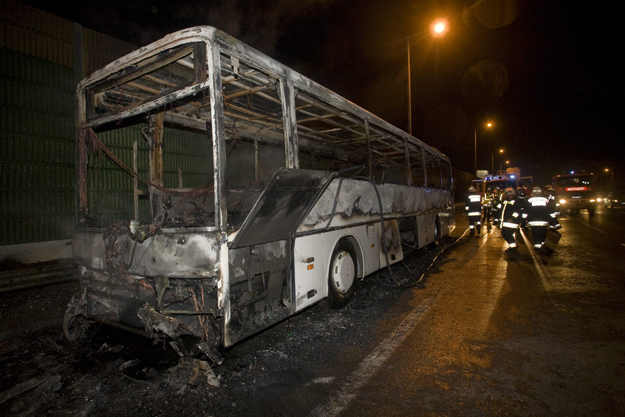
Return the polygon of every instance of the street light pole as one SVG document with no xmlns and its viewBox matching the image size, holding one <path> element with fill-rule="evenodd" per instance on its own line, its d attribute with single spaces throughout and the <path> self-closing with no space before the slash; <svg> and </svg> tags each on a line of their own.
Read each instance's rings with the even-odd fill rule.
<svg viewBox="0 0 625 417">
<path fill-rule="evenodd" d="M 410 37 L 406 37 L 407 47 L 407 58 L 408 84 L 407 89 L 408 87 L 408 133 L 412 136 L 412 115 L 411 106 L 412 108 L 411 101 L 411 75 L 410 42 Z"/>
<path fill-rule="evenodd" d="M 604 172 L 611 172 L 611 184 L 612 192 L 614 189 L 614 173 L 613 169 L 607 168 L 605 168 Z"/>
<path fill-rule="evenodd" d="M 477 174 L 477 126 L 475 126 L 474 133 L 474 162 L 475 168 L 474 172 L 476 176 Z"/>
<path fill-rule="evenodd" d="M 475 175 L 477 175 L 477 123 L 474 127 L 474 159 Z M 493 126 L 492 122 L 488 122 L 486 125 L 487 128 L 491 128 Z M 495 170 L 492 166 L 491 171 Z"/>
<path fill-rule="evenodd" d="M 411 88 L 411 68 L 410 45 L 410 39 L 416 35 L 406 37 L 407 63 L 407 81 L 408 103 L 408 133 L 412 136 L 412 111 Z M 444 19 L 438 19 L 433 22 L 430 29 L 433 37 L 440 37 L 444 36 L 448 29 L 447 21 Z M 435 78 L 436 76 L 436 59 L 435 61 Z M 438 48 L 437 51 L 438 54 Z"/>
</svg>

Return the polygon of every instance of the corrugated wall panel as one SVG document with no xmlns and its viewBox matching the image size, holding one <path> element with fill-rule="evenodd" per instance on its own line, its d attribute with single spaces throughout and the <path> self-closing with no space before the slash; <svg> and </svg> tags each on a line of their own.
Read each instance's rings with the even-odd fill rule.
<svg viewBox="0 0 625 417">
<path fill-rule="evenodd" d="M 0 8 L 0 48 L 14 51 L 63 66 L 72 68 L 73 64 L 73 52 L 72 47 L 73 27 L 71 22 L 12 0 L 2 0 Z"/>
<path fill-rule="evenodd" d="M 96 70 L 101 68 L 113 61 L 131 52 L 138 47 L 86 28 L 83 31 L 83 51 L 84 55 L 83 64 L 83 69 L 85 76 L 90 74 Z"/>
<path fill-rule="evenodd" d="M 213 170 L 212 153 L 212 144 L 205 134 L 196 133 L 166 129 L 163 142 L 164 177 L 164 186 L 174 188 L 178 186 L 178 169 L 182 169 L 183 187 L 188 188 L 193 188 L 204 184 L 207 180 L 212 181 Z"/>
<path fill-rule="evenodd" d="M 13 0 L 1 0 L 0 5 L 0 217 L 0 245 L 10 245 L 68 238 L 75 223 L 75 142 L 74 109 L 75 81 L 73 65 L 74 24 Z M 120 171 L 108 158 L 91 155 L 89 171 L 89 191 L 90 214 L 104 224 L 131 219 L 133 215 L 133 184 L 131 176 Z M 197 187 L 212 176 L 212 147 L 205 135 L 166 130 L 164 145 L 165 187 L 178 186 L 178 167 L 183 171 L 183 187 Z M 135 49 L 132 45 L 84 28 L 83 32 L 83 65 L 81 78 Z M 140 175 L 147 178 L 148 157 L 147 146 L 139 126 L 100 134 L 101 139 L 128 165 L 132 167 L 132 142 L 138 141 Z M 140 199 L 140 219 L 149 221 L 149 202 Z"/>
<path fill-rule="evenodd" d="M 90 155 L 88 183 L 89 187 L 89 215 L 102 224 L 107 225 L 120 221 L 127 221 L 134 218 L 133 190 L 133 177 L 119 169 L 116 164 L 104 155 Z M 121 160 L 129 167 L 133 167 L 133 142 L 137 139 L 138 149 L 138 160 L 139 174 L 147 179 L 148 174 L 148 150 L 147 145 L 141 133 L 142 126 L 134 126 L 118 130 L 98 133 L 98 137 Z M 149 202 L 143 199 L 139 201 L 140 220 L 149 222 Z M 140 189 L 147 189 L 144 185 L 140 184 Z"/>
<path fill-rule="evenodd" d="M 73 91 L 70 81 L 72 73 L 70 69 L 13 51 L 0 51 L 2 63 L 0 67 L 0 112 L 1 116 L 0 137 L 0 211 L 3 220 L 0 224 L 0 245 L 17 244 L 68 238 L 75 222 L 74 214 L 75 186 Z"/>
<path fill-rule="evenodd" d="M 90 160 L 89 185 L 89 195 L 90 215 L 102 224 L 107 225 L 117 221 L 127 221 L 133 218 L 133 180 L 131 176 L 119 170 L 115 164 L 106 157 L 99 158 L 92 156 Z M 163 144 L 164 162 L 164 187 L 169 188 L 178 188 L 178 167 L 182 172 L 184 188 L 192 188 L 204 184 L 207 180 L 212 181 L 212 147 L 206 135 L 165 129 Z M 144 178 L 148 179 L 148 151 L 147 144 L 141 133 L 142 125 L 119 130 L 100 133 L 99 138 L 114 152 L 117 157 L 132 168 L 133 151 L 132 146 L 135 139 L 138 144 L 138 158 L 139 174 Z M 149 221 L 149 205 L 147 200 L 140 200 L 140 220 Z M 140 184 L 141 189 L 146 189 L 146 185 Z"/>
</svg>

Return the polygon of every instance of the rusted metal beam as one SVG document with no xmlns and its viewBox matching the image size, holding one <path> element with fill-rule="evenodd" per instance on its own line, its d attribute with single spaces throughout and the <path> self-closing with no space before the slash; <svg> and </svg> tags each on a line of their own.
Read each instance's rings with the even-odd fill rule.
<svg viewBox="0 0 625 417">
<path fill-rule="evenodd" d="M 88 170 L 87 165 L 87 129 L 79 129 L 78 146 L 78 192 L 78 222 L 84 222 L 89 213 L 88 206 L 88 185 L 87 174 Z"/>
<path fill-rule="evenodd" d="M 138 78 L 168 64 L 176 61 L 192 53 L 194 46 L 186 44 L 178 47 L 171 50 L 167 53 L 156 55 L 150 58 L 146 64 L 128 68 L 127 72 L 122 76 L 114 77 L 109 80 L 105 80 L 92 87 L 91 91 L 95 93 L 102 92 L 114 87 L 121 85 Z"/>
<path fill-rule="evenodd" d="M 138 148 L 137 139 L 133 143 L 133 170 L 136 174 L 133 178 L 133 196 L 134 218 L 135 220 L 139 220 L 139 196 L 138 179 L 137 175 L 138 175 Z"/>
<path fill-rule="evenodd" d="M 285 141 L 285 166 L 288 168 L 299 168 L 299 155 L 297 131 L 296 113 L 295 106 L 295 99 L 293 85 L 285 80 L 281 79 L 280 82 L 280 96 L 282 105 L 284 137 Z"/>
<path fill-rule="evenodd" d="M 366 120 L 364 121 L 366 138 L 367 152 L 367 161 L 368 175 L 369 179 L 373 180 L 374 173 L 373 168 L 373 155 L 371 145 L 371 138 L 369 126 L 369 122 Z"/>
<path fill-rule="evenodd" d="M 422 158 L 423 166 L 424 178 L 424 182 L 423 186 L 426 187 L 427 187 L 428 183 L 428 175 L 426 149 L 422 148 Z"/>
<path fill-rule="evenodd" d="M 164 113 L 163 112 L 150 116 L 149 121 L 149 129 L 150 133 L 149 140 L 149 170 L 150 182 L 158 186 L 162 187 L 164 174 L 163 167 L 163 155 L 162 144 L 164 132 Z M 153 222 L 158 214 L 162 211 L 162 196 L 156 192 L 155 188 L 151 186 L 149 188 L 151 217 Z"/>
<path fill-rule="evenodd" d="M 206 44 L 202 42 L 198 42 L 193 45 L 193 63 L 195 79 L 195 83 L 202 83 L 208 80 L 208 68 L 206 52 Z"/>
<path fill-rule="evenodd" d="M 230 327 L 230 294 L 229 259 L 227 239 L 227 188 L 226 165 L 226 147 L 224 117 L 224 105 L 222 93 L 221 74 L 221 61 L 220 50 L 217 44 L 212 43 L 207 46 L 208 77 L 212 124 L 207 121 L 207 132 L 211 133 L 214 174 L 214 200 L 215 222 L 221 233 L 219 241 L 219 264 L 223 266 L 218 269 L 218 303 L 218 308 L 222 309 L 224 313 L 220 325 L 223 338 L 223 345 L 227 347 L 233 342 Z"/>
<path fill-rule="evenodd" d="M 405 161 L 406 175 L 407 185 L 412 185 L 413 183 L 413 179 L 411 166 L 410 159 L 410 154 L 409 149 L 408 142 L 405 138 L 404 140 L 405 148 Z"/>
<path fill-rule="evenodd" d="M 241 96 L 254 94 L 268 88 L 268 86 L 257 86 L 257 87 L 241 89 L 243 90 L 224 96 L 224 101 L 227 101 Z"/>
</svg>

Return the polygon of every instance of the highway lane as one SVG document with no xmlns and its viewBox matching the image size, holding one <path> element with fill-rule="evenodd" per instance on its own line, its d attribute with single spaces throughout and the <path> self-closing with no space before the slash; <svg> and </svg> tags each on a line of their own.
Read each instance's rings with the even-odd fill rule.
<svg viewBox="0 0 625 417">
<path fill-rule="evenodd" d="M 320 415 L 614 415 L 625 408 L 625 360 L 625 310 L 622 301 L 625 294 L 624 249 L 618 237 L 620 213 L 599 209 L 591 219 L 585 212 L 573 217 L 563 216 L 562 240 L 552 256 L 535 255 L 531 247 L 522 243 L 531 239 L 531 233 L 525 233 L 526 239 L 520 238 L 520 254 L 513 259 L 503 254 L 505 244 L 497 230 L 477 238 L 466 239 L 454 249 L 453 256 L 429 280 L 436 297 L 407 336 L 382 366 L 353 392 L 341 392 L 331 398 Z M 414 294 L 412 304 L 417 308 L 428 300 L 427 291 Z"/>
</svg>

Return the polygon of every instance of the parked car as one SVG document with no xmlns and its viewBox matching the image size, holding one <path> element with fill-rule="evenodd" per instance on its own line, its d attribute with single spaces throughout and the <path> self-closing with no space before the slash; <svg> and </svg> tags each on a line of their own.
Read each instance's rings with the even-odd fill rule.
<svg viewBox="0 0 625 417">
<path fill-rule="evenodd" d="M 608 208 L 625 207 L 625 192 L 612 192 L 607 195 L 604 199 L 604 204 L 606 208 Z"/>
</svg>

